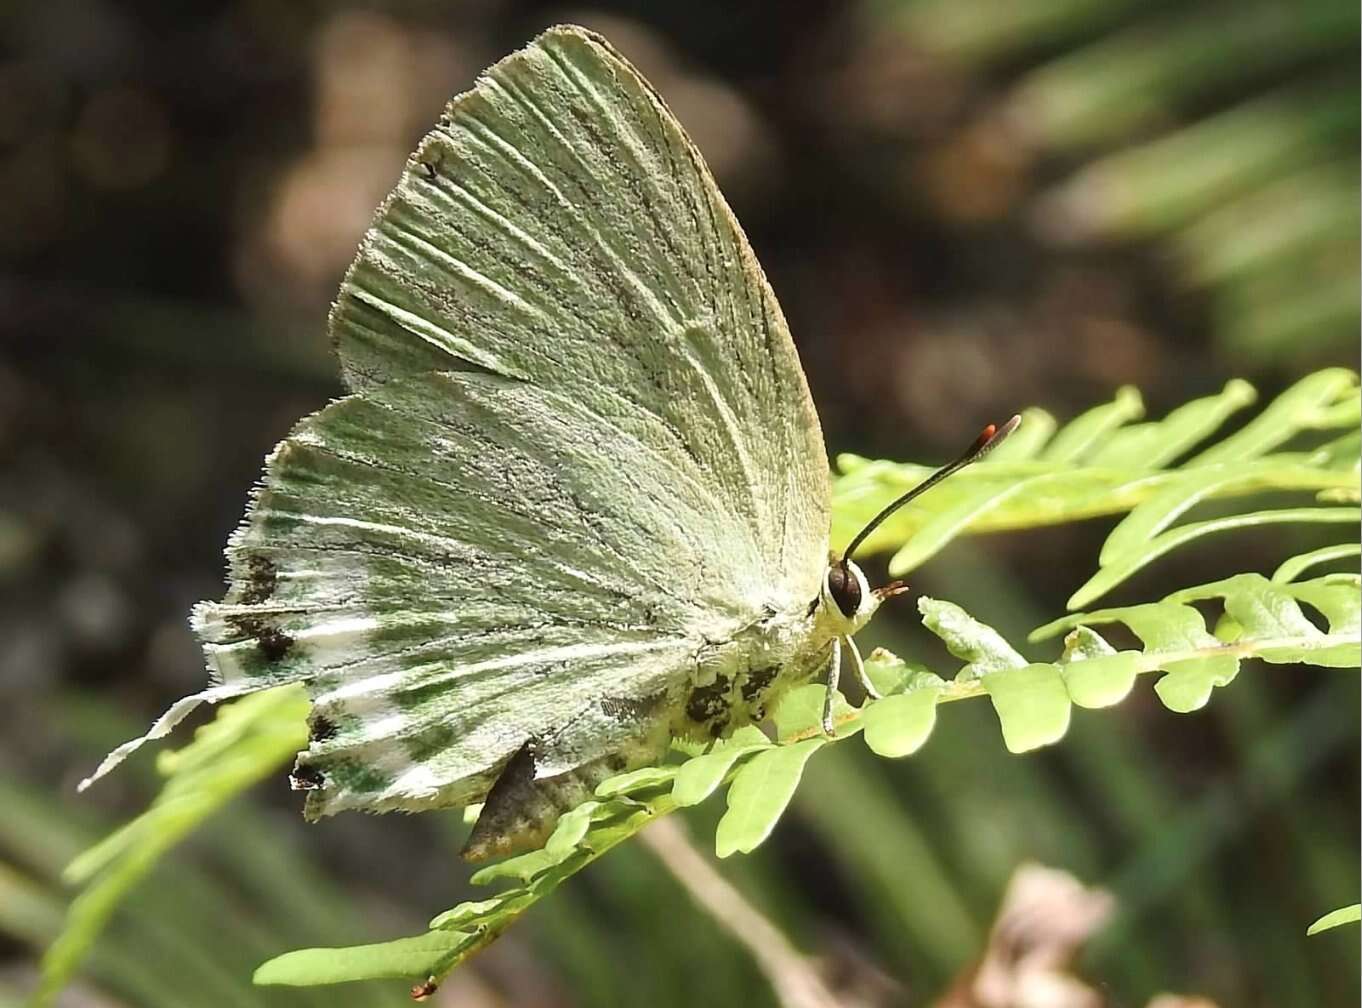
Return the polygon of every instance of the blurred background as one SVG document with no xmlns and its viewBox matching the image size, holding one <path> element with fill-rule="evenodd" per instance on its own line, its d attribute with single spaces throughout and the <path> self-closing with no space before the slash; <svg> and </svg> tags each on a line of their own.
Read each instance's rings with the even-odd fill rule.
<svg viewBox="0 0 1362 1008">
<path fill-rule="evenodd" d="M 601 29 L 657 85 L 707 157 L 785 305 L 832 451 L 928 462 L 953 456 L 983 423 L 1036 403 L 1066 418 L 1133 382 L 1155 415 L 1240 375 L 1269 395 L 1315 365 L 1358 362 L 1358 10 L 1355 0 L 1112 0 L 607 3 L 585 8 L 494 0 L 281 4 L 48 0 L 6 7 L 0 56 L 0 819 L 0 1006 L 25 992 L 69 898 L 57 875 L 71 855 L 144 806 L 156 783 L 145 756 L 82 798 L 73 786 L 104 752 L 204 680 L 184 618 L 191 603 L 223 592 L 221 551 L 266 452 L 296 420 L 340 392 L 325 333 L 325 311 L 373 209 L 444 102 L 485 66 L 557 20 Z M 1008 756 L 986 704 L 949 704 L 926 750 L 906 762 L 880 761 L 853 744 L 821 752 L 773 841 L 720 870 L 820 966 L 847 1005 L 942 1004 L 953 981 L 978 964 L 1009 878 L 1021 863 L 1042 861 L 1110 891 L 1113 909 L 1075 967 L 1106 1005 L 1144 1005 L 1161 990 L 1203 995 L 1220 1006 L 1355 1005 L 1359 999 L 1356 931 L 1304 939 L 1306 924 L 1358 894 L 1358 684 L 1354 672 L 1255 666 L 1197 715 L 1174 716 L 1139 691 L 1115 711 L 1080 712 L 1063 744 L 1030 757 Z M 161 866 L 118 915 L 65 1005 L 401 1005 L 402 984 L 297 992 L 249 987 L 252 966 L 289 947 L 374 941 L 420 930 L 431 915 L 469 895 L 457 815 L 341 817 L 307 828 L 281 774 L 218 817 Z M 746 954 L 697 908 L 648 848 L 631 843 L 575 879 L 436 995 L 447 1005 L 773 1004 L 775 995 Z M 1045 532 L 957 543 L 915 575 L 915 588 L 957 600 L 1013 637 L 1054 616 L 1089 573 L 1109 520 Z M 1159 564 L 1117 601 L 1143 600 L 1230 570 L 1270 569 L 1300 543 L 1281 535 L 1238 539 Z M 912 654 L 919 634 L 910 605 L 877 621 L 878 642 Z M 687 820 L 697 846 L 706 850 L 719 809 L 710 803 Z"/>
</svg>

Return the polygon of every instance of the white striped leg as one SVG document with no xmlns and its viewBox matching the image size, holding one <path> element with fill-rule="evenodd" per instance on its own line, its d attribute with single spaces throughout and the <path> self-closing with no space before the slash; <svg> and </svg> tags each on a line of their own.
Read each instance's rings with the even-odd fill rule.
<svg viewBox="0 0 1362 1008">
<path fill-rule="evenodd" d="M 832 736 L 834 732 L 832 713 L 833 707 L 833 699 L 838 689 L 841 666 L 841 638 L 834 638 L 832 642 L 832 655 L 827 677 L 827 690 L 822 715 L 822 728 L 825 735 Z"/>
<path fill-rule="evenodd" d="M 853 639 L 849 636 L 845 639 L 849 652 L 852 666 L 863 689 L 869 699 L 876 700 L 881 699 L 882 695 L 871 681 L 866 671 L 862 657 Z"/>
</svg>

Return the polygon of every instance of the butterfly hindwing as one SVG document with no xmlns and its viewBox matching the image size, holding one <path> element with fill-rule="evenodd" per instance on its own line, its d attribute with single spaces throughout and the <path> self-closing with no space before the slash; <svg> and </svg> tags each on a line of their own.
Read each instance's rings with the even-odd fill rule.
<svg viewBox="0 0 1362 1008">
<path fill-rule="evenodd" d="M 531 739 L 540 743 L 539 771 L 558 774 L 628 744 L 676 705 L 679 677 L 701 628 L 722 635 L 741 615 L 721 594 L 687 600 L 675 594 L 668 558 L 704 555 L 693 546 L 723 521 L 712 501 L 685 491 L 643 440 L 627 437 L 569 399 L 527 383 L 482 374 L 432 373 L 397 381 L 342 399 L 300 424 L 270 460 L 263 489 L 233 542 L 234 590 L 223 603 L 200 606 L 195 623 L 215 672 L 227 683 L 247 679 L 263 686 L 303 680 L 313 700 L 314 722 L 328 726 L 299 762 L 311 816 L 356 806 L 378 810 L 464 803 L 481 798 L 500 766 Z M 268 596 L 257 576 L 269 570 Z"/>
</svg>

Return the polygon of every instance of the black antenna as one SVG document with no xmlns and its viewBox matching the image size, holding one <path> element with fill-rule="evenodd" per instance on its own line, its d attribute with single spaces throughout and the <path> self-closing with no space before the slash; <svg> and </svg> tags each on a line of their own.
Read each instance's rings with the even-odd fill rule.
<svg viewBox="0 0 1362 1008">
<path fill-rule="evenodd" d="M 1015 430 L 1021 424 L 1021 416 L 1015 415 L 1000 427 L 991 424 L 986 426 L 968 450 L 956 460 L 937 470 L 919 484 L 895 500 L 874 517 L 853 539 L 843 553 L 841 565 L 845 566 L 859 545 L 885 520 L 897 510 L 954 473 L 985 456 Z"/>
</svg>

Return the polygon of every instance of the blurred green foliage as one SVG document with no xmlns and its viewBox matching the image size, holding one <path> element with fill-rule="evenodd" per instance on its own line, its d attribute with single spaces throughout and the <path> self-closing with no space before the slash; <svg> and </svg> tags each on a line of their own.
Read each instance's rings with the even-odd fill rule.
<svg viewBox="0 0 1362 1008">
<path fill-rule="evenodd" d="M 990 128 L 1013 132 L 1035 155 L 1061 167 L 1063 178 L 1048 185 L 1032 207 L 1033 225 L 1053 242 L 1087 244 L 1152 239 L 1165 243 L 1174 281 L 1208 294 L 1219 339 L 1238 358 L 1283 363 L 1354 346 L 1358 327 L 1358 92 L 1356 78 L 1360 8 L 1347 0 L 1212 2 L 1190 5 L 1134 4 L 1119 0 L 1049 0 L 1003 7 L 988 0 L 874 0 L 872 20 L 900 33 L 905 42 L 974 72 L 995 72 L 1002 81 L 988 115 Z"/>
<path fill-rule="evenodd" d="M 646 4 L 613 0 L 579 14 L 640 62 L 696 137 L 753 241 L 790 318 L 830 445 L 875 458 L 941 458 L 981 421 L 1035 401 L 1064 416 L 1139 383 L 1155 416 L 1246 375 L 1270 397 L 1309 365 L 1357 364 L 1356 6 L 1337 2 L 1135 4 L 1126 0 L 824 4 Z M 490 61 L 564 14 L 549 4 L 192 5 L 61 0 L 7 11 L 12 51 L 0 66 L 0 257 L 0 741 L 0 1004 L 35 988 L 38 957 L 63 926 L 65 864 L 152 799 L 157 782 L 131 764 L 105 791 L 77 801 L 72 786 L 102 754 L 203 677 L 182 614 L 221 591 L 221 548 L 265 453 L 294 420 L 336 393 L 323 314 L 373 207 L 444 100 Z M 1348 926 L 1303 941 L 1301 927 L 1358 890 L 1358 682 L 1353 674 L 1276 667 L 1240 677 L 1200 713 L 1173 719 L 1140 690 L 1115 711 L 1073 710 L 1064 744 L 1020 759 L 1005 752 L 987 704 L 942 705 L 930 744 L 899 763 L 839 744 L 811 759 L 780 829 L 752 856 L 725 860 L 723 873 L 867 1004 L 928 1002 L 982 946 L 1006 880 L 1026 858 L 1058 865 L 1113 891 L 1118 914 L 1086 951 L 1080 968 L 1132 1005 L 1169 986 L 1243 1006 L 1358 1003 L 1358 943 Z M 304 830 L 286 787 L 273 780 L 237 802 L 158 866 L 111 921 L 66 1004 L 334 1004 L 335 993 L 248 987 L 252 967 L 281 948 L 417 932 L 428 909 L 476 897 L 452 855 L 464 828 L 452 816 L 345 818 Z M 559 890 L 436 995 L 451 1004 L 691 1004 L 698 977 L 714 1004 L 772 1004 L 767 982 L 645 849 L 626 843 Z M 963 600 L 1013 642 L 1060 610 L 1111 529 L 1102 521 L 955 543 L 913 573 L 916 588 Z M 1244 570 L 1268 571 L 1326 545 L 1330 527 L 1282 525 L 1174 551 L 1115 590 L 1116 607 Z M 906 606 L 881 614 L 868 638 L 931 668 L 946 660 Z M 406 1003 L 390 983 L 344 989 L 345 1004 Z M 710 800 L 688 811 L 700 836 L 715 831 L 723 803 Z M 1283 490 L 1267 490 L 1253 508 L 1283 507 Z M 1212 499 L 1187 521 L 1220 515 Z"/>
</svg>

